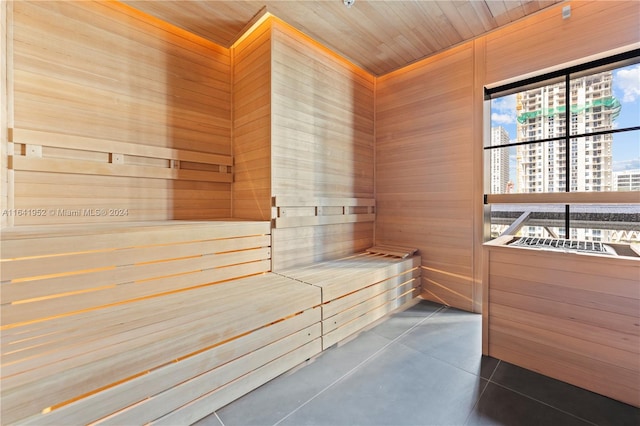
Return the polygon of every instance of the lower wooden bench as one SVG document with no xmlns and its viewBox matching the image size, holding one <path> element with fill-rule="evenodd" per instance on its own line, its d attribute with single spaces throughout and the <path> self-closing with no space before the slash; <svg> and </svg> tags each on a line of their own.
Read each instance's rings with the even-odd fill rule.
<svg viewBox="0 0 640 426">
<path fill-rule="evenodd" d="M 404 257 L 399 256 L 397 252 L 392 255 L 380 253 L 363 253 L 335 260 L 320 262 L 306 266 L 278 271 L 280 275 L 317 287 L 322 290 L 322 345 L 324 350 L 393 311 L 411 303 L 419 294 L 421 257 L 416 255 L 409 255 L 405 252 Z"/>
<path fill-rule="evenodd" d="M 3 269 L 1 413 L 3 424 L 189 424 L 321 352 L 320 289 L 260 269 L 269 267 L 269 223 L 212 224 L 200 223 L 105 229 L 52 231 L 43 235 L 28 232 L 3 234 Z"/>
</svg>

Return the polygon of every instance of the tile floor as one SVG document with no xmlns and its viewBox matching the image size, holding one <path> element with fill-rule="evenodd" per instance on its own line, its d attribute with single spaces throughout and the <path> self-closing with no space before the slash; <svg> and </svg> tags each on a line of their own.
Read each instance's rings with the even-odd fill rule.
<svg viewBox="0 0 640 426">
<path fill-rule="evenodd" d="M 413 425 L 616 425 L 640 425 L 640 410 L 633 407 L 492 358 L 481 356 L 481 316 L 423 301 L 405 311 L 397 313 L 353 338 L 330 349 L 305 365 L 279 377 L 221 409 L 196 424 L 200 426 L 326 425 L 331 426 L 383 425 L 388 426 Z"/>
</svg>

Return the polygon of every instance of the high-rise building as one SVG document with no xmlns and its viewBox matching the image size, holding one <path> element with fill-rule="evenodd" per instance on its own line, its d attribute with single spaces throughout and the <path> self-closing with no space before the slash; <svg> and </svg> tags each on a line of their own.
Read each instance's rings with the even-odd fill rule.
<svg viewBox="0 0 640 426">
<path fill-rule="evenodd" d="M 614 181 L 614 191 L 640 191 L 640 169 L 633 170 L 628 170 L 616 172 L 613 173 Z"/>
<path fill-rule="evenodd" d="M 517 141 L 530 141 L 562 136 L 568 131 L 570 135 L 612 129 L 614 120 L 620 112 L 620 104 L 613 96 L 611 71 L 601 73 L 571 80 L 570 97 L 570 120 L 567 126 L 566 113 L 565 83 L 559 83 L 517 93 Z M 517 147 L 518 169 L 518 181 L 520 192 L 564 192 L 567 184 L 567 165 L 569 169 L 569 190 L 574 191 L 609 191 L 613 190 L 612 166 L 611 135 L 595 135 L 571 140 L 569 161 L 564 141 L 543 142 L 538 144 L 525 145 Z"/>
<path fill-rule="evenodd" d="M 570 99 L 566 100 L 565 83 L 562 82 L 520 92 L 516 96 L 517 122 L 517 142 L 532 141 L 564 136 L 568 131 L 570 135 L 590 133 L 612 129 L 614 122 L 620 111 L 620 104 L 613 96 L 612 80 L 613 76 L 612 70 L 579 78 L 572 79 L 569 94 Z M 564 140 L 543 142 L 518 146 L 516 150 L 517 162 L 517 175 L 519 192 L 527 193 L 544 192 L 583 191 L 614 191 L 614 184 L 612 170 L 612 136 L 609 134 L 588 136 L 570 139 L 569 148 Z M 572 229 L 572 238 L 585 239 L 600 239 L 600 231 Z M 567 113 L 567 103 L 570 107 Z"/>
<path fill-rule="evenodd" d="M 501 194 L 509 192 L 509 148 L 501 148 L 497 149 L 491 150 L 491 194 Z M 508 144 L 510 140 L 509 134 L 505 128 L 501 126 L 491 128 L 491 145 L 495 146 Z"/>
</svg>

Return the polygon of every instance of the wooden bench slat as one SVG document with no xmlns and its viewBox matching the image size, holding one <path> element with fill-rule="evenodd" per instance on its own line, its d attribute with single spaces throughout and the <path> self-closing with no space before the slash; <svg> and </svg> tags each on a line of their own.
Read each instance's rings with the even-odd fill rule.
<svg viewBox="0 0 640 426">
<path fill-rule="evenodd" d="M 336 329 L 329 333 L 323 334 L 323 351 L 347 337 L 355 333 L 370 324 L 396 310 L 402 310 L 416 302 L 413 292 L 409 292 L 404 295 L 369 312 Z"/>
<path fill-rule="evenodd" d="M 270 235 L 231 238 L 205 241 L 182 242 L 166 245 L 125 248 L 119 248 L 81 253 L 75 252 L 42 258 L 24 258 L 2 262 L 1 282 L 47 274 L 57 274 L 76 271 L 80 267 L 84 270 L 123 265 L 128 265 L 145 262 L 159 261 L 165 259 L 174 259 L 202 254 L 208 254 L 270 246 Z"/>
<path fill-rule="evenodd" d="M 19 227 L 9 230 L 3 229 L 3 237 L 0 242 L 3 259 L 9 259 L 32 256 L 43 256 L 74 252 L 157 245 L 193 241 L 198 241 L 258 235 L 267 235 L 271 233 L 269 222 L 257 221 L 241 221 L 215 220 L 206 222 L 188 221 L 172 221 L 99 224 L 81 226 L 71 225 Z"/>
<path fill-rule="evenodd" d="M 265 259 L 243 264 L 214 269 L 204 269 L 165 278 L 160 278 L 142 283 L 130 283 L 103 288 L 98 291 L 76 294 L 61 298 L 52 299 L 45 302 L 34 302 L 29 304 L 29 309 L 24 309 L 25 304 L 7 305 L 3 307 L 1 316 L 3 325 L 10 324 L 28 322 L 82 311 L 88 309 L 95 309 L 117 303 L 121 303 L 142 298 L 216 282 L 268 271 L 270 267 L 270 260 L 261 255 Z"/>
<path fill-rule="evenodd" d="M 323 304 L 323 318 L 328 318 L 362 301 L 386 291 L 393 289 L 409 281 L 413 282 L 415 287 L 420 287 L 420 282 L 419 278 L 421 274 L 417 267 L 406 272 L 360 290 L 330 301 L 331 302 Z"/>
<path fill-rule="evenodd" d="M 223 313 L 186 323 L 179 322 L 173 327 L 150 334 L 132 333 L 131 338 L 119 336 L 123 343 L 110 346 L 48 366 L 44 369 L 31 370 L 4 380 L 2 389 L 3 417 L 11 421 L 48 406 L 54 405 L 109 384 L 166 363 L 177 357 L 191 353 L 205 346 L 224 340 L 258 328 L 292 314 L 292 307 L 298 312 L 315 306 L 318 301 L 318 289 L 297 285 L 294 290 L 284 279 L 280 288 L 272 285 L 263 289 L 259 282 L 251 277 L 241 284 L 252 286 L 256 293 L 280 295 L 287 291 L 287 303 L 274 303 L 270 297 L 255 299 L 255 315 L 246 316 L 246 311 L 237 308 L 243 305 L 227 306 Z M 58 375 L 63 373 L 66 380 L 62 383 Z M 215 327 L 211 327 L 211 319 L 215 317 Z M 207 297 L 205 291 L 198 297 Z M 135 360 L 130 354 L 136 354 Z M 102 370 L 104 374 L 95 374 Z"/>
<path fill-rule="evenodd" d="M 142 376 L 92 395 L 43 415 L 38 415 L 31 418 L 24 424 L 73 424 L 81 420 L 85 422 L 94 422 L 131 405 L 131 401 L 138 401 L 169 389 L 203 372 L 211 370 L 230 361 L 285 337 L 297 333 L 301 330 L 309 337 L 314 333 L 306 328 L 318 327 L 319 315 L 319 309 L 308 310 L 290 319 L 259 330 L 222 345 L 172 364 L 153 370 Z"/>
<path fill-rule="evenodd" d="M 68 134 L 61 134 L 16 128 L 12 128 L 9 133 L 10 142 L 40 145 L 81 150 L 87 150 L 87 147 L 91 147 L 90 151 L 95 151 L 107 153 L 118 153 L 136 156 L 162 158 L 211 164 L 220 164 L 233 166 L 232 156 L 183 150 L 147 145 L 77 136 Z"/>
<path fill-rule="evenodd" d="M 317 339 L 259 368 L 252 372 L 237 379 L 215 392 L 211 392 L 188 404 L 150 423 L 152 425 L 163 425 L 172 426 L 178 424 L 191 424 L 263 384 L 286 372 L 293 366 L 298 365 L 318 354 L 321 350 L 321 341 Z"/>
<path fill-rule="evenodd" d="M 71 226 L 23 227 L 3 235 L 2 284 L 3 296 L 1 338 L 2 360 L 2 418 L 6 422 L 75 424 L 96 422 L 105 424 L 193 422 L 404 305 L 413 304 L 420 275 L 420 257 L 400 258 L 399 253 L 359 253 L 343 258 L 272 273 L 270 222 L 226 221 L 213 222 L 183 222 L 123 223 Z M 353 205 L 347 209 L 325 199 L 312 209 L 323 218 L 373 215 L 374 202 L 344 199 Z M 308 206 L 302 206 L 302 213 L 309 214 Z"/>
<path fill-rule="evenodd" d="M 401 273 L 408 269 L 420 267 L 420 257 L 416 256 L 402 260 L 393 258 L 366 255 L 352 259 L 329 261 L 318 264 L 317 270 L 303 269 L 300 275 L 295 268 L 278 272 L 285 275 L 323 288 L 323 302 L 329 301 Z M 340 281 L 334 278 L 340 276 Z"/>
<path fill-rule="evenodd" d="M 265 366 L 270 362 L 300 348 L 312 341 L 319 339 L 321 334 L 321 328 L 319 324 L 315 325 L 255 350 L 240 358 L 223 365 L 216 369 L 202 374 L 188 381 L 177 384 L 172 388 L 156 395 L 152 395 L 143 401 L 108 418 L 97 423 L 107 425 L 140 424 L 152 421 L 163 415 L 170 410 L 174 410 L 227 384 L 238 378 L 249 374 L 253 371 Z"/>
<path fill-rule="evenodd" d="M 123 284 L 157 279 L 165 276 L 191 273 L 199 271 L 259 261 L 270 258 L 270 248 L 266 247 L 215 255 L 202 255 L 193 257 L 143 264 L 114 266 L 95 272 L 89 271 L 85 273 L 60 276 L 15 283 L 3 284 L 3 304 L 13 302 L 53 296 L 58 297 L 66 301 L 68 297 L 63 297 L 66 293 L 91 292 L 106 286 L 112 287 Z M 132 290 L 131 298 L 140 297 Z M 21 309 L 23 305 L 17 305 L 14 309 Z M 69 297 L 74 297 L 70 293 Z"/>
<path fill-rule="evenodd" d="M 412 280 L 410 281 L 370 298 L 363 300 L 356 304 L 330 317 L 323 314 L 323 333 L 329 333 L 334 330 L 343 326 L 349 322 L 371 311 L 411 292 L 413 298 L 419 294 L 415 291 L 415 282 Z"/>
<path fill-rule="evenodd" d="M 3 344 L 3 376 L 7 376 L 17 371 L 23 371 L 43 366 L 37 363 L 53 363 L 58 360 L 72 357 L 76 351 L 87 351 L 95 341 L 103 345 L 111 345 L 116 343 L 115 338 L 119 338 L 125 333 L 137 330 L 143 334 L 151 332 L 150 328 L 161 329 L 170 327 L 177 321 L 193 321 L 199 318 L 222 313 L 226 307 L 251 296 L 255 288 L 233 281 L 225 284 L 221 284 L 199 291 L 191 291 L 137 302 L 134 309 L 128 305 L 118 305 L 99 311 L 95 311 L 73 317 L 60 318 L 47 321 L 48 328 L 44 330 L 38 329 L 33 333 L 32 337 L 22 344 Z M 260 286 L 279 285 L 267 275 L 259 275 Z M 216 306 L 211 306 L 212 301 L 216 302 Z M 51 334 L 52 331 L 62 331 Z"/>
</svg>

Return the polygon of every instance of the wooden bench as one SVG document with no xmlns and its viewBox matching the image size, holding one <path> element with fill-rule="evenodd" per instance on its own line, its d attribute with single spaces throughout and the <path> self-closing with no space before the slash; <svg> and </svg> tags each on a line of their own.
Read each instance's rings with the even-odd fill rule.
<svg viewBox="0 0 640 426">
<path fill-rule="evenodd" d="M 334 260 L 314 263 L 310 265 L 277 271 L 282 276 L 300 281 L 321 289 L 322 293 L 322 346 L 324 350 L 395 310 L 402 309 L 410 305 L 419 294 L 421 257 L 414 254 L 416 250 L 399 247 L 379 246 L 362 253 Z"/>
<path fill-rule="evenodd" d="M 1 391 L 3 424 L 144 424 L 186 424 L 194 422 L 320 352 L 321 348 L 321 289 L 270 272 L 270 223 L 245 221 L 172 222 L 79 226 L 24 227 L 2 230 L 2 352 Z"/>
</svg>

